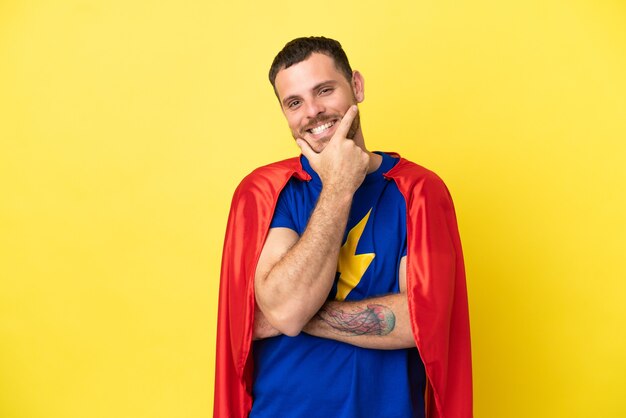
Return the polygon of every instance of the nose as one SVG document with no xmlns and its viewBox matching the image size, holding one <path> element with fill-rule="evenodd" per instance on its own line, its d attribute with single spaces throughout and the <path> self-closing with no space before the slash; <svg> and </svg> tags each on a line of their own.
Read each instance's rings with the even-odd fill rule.
<svg viewBox="0 0 626 418">
<path fill-rule="evenodd" d="M 313 98 L 313 99 L 306 102 L 305 104 L 305 108 L 306 116 L 309 118 L 314 118 L 318 116 L 320 114 L 324 113 L 325 109 L 322 102 L 321 101 L 316 99 L 317 98 Z"/>
</svg>

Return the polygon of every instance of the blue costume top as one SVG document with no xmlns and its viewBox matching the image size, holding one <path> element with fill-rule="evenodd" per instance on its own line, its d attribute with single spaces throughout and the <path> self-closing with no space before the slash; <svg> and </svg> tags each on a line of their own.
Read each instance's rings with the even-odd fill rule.
<svg viewBox="0 0 626 418">
<path fill-rule="evenodd" d="M 367 417 L 402 418 L 409 417 L 424 418 L 424 404 L 423 397 L 425 382 L 424 368 L 416 349 L 384 350 L 366 349 L 329 339 L 319 338 L 303 333 L 295 337 L 279 336 L 253 342 L 255 365 L 251 418 L 300 417 L 305 418 L 326 417 L 349 418 Z M 386 154 L 381 154 L 383 158 L 379 168 L 366 176 L 362 184 L 355 193 L 339 258 L 338 272 L 329 299 L 354 301 L 399 292 L 398 271 L 401 258 L 406 255 L 406 202 L 394 183 L 382 177 L 399 161 Z M 302 166 L 313 178 L 307 182 L 291 179 L 280 194 L 270 227 L 287 227 L 302 235 L 322 189 L 321 179 L 302 155 Z"/>
</svg>

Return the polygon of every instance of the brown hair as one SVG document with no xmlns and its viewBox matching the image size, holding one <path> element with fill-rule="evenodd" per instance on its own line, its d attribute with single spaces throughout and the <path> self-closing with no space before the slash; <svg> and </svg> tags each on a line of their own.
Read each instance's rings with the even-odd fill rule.
<svg viewBox="0 0 626 418">
<path fill-rule="evenodd" d="M 287 43 L 274 59 L 270 68 L 269 75 L 269 80 L 276 93 L 275 82 L 277 73 L 281 70 L 303 61 L 310 57 L 311 53 L 322 53 L 333 58 L 336 68 L 343 73 L 349 83 L 352 79 L 352 71 L 347 57 L 339 42 L 329 38 L 312 36 L 297 38 Z"/>
</svg>

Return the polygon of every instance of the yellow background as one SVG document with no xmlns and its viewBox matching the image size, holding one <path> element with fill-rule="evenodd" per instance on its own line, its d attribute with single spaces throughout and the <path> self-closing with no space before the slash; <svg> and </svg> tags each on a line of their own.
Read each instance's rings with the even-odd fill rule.
<svg viewBox="0 0 626 418">
<path fill-rule="evenodd" d="M 455 199 L 466 258 L 471 309 L 476 417 L 626 417 L 626 239 L 626 4 L 620 0 L 441 1 L 251 2 L 76 0 L 0 1 L 0 418 L 174 418 L 211 416 L 218 270 L 225 223 L 232 192 L 240 179 L 254 167 L 298 153 L 265 76 L 274 54 L 292 37 L 321 33 L 341 40 L 353 65 L 365 75 L 366 99 L 361 108 L 365 137 L 370 149 L 394 150 L 442 175 Z"/>
</svg>

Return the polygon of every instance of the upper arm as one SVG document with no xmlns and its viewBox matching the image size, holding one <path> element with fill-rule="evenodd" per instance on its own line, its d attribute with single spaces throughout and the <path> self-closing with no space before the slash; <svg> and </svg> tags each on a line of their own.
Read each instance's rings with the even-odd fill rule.
<svg viewBox="0 0 626 418">
<path fill-rule="evenodd" d="M 297 231 L 298 228 L 293 215 L 293 204 L 289 190 L 289 184 L 281 192 L 278 198 L 268 233 L 258 261 L 255 273 L 255 286 L 266 277 L 276 263 L 281 260 L 290 248 L 296 243 L 299 238 Z"/>
<path fill-rule="evenodd" d="M 297 233 L 292 229 L 281 227 L 270 228 L 257 264 L 255 275 L 255 289 L 261 287 L 263 281 L 276 263 L 280 261 L 290 248 L 298 241 L 299 237 Z"/>
<path fill-rule="evenodd" d="M 401 258 L 401 260 L 399 264 L 399 289 L 400 293 L 406 293 L 406 261 L 407 257 L 406 255 Z"/>
</svg>

